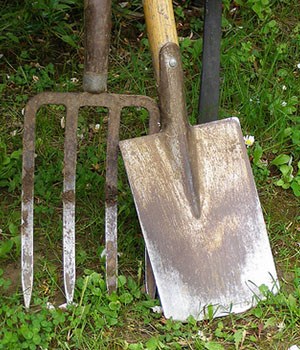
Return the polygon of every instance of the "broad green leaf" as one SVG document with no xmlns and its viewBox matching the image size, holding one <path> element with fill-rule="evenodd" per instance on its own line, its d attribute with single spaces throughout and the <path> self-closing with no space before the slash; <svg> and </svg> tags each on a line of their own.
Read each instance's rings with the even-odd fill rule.
<svg viewBox="0 0 300 350">
<path fill-rule="evenodd" d="M 298 182 L 294 181 L 293 181 L 291 185 L 291 187 L 295 196 L 300 197 L 300 184 Z"/>
<path fill-rule="evenodd" d="M 209 342 L 205 344 L 205 349 L 210 350 L 224 350 L 224 347 L 221 345 L 215 342 Z"/>
<path fill-rule="evenodd" d="M 132 302 L 133 300 L 133 296 L 129 293 L 125 293 L 121 295 L 120 298 L 120 302 L 122 302 L 124 304 L 128 304 Z"/>
<path fill-rule="evenodd" d="M 276 185 L 281 187 L 282 186 L 286 183 L 281 179 L 275 182 Z"/>
<path fill-rule="evenodd" d="M 12 235 L 16 235 L 18 232 L 18 228 L 15 224 L 11 223 L 9 225 L 9 230 Z"/>
<path fill-rule="evenodd" d="M 67 35 L 62 35 L 61 38 L 62 40 L 71 46 L 75 48 L 77 48 L 78 45 L 76 44 L 71 36 Z"/>
<path fill-rule="evenodd" d="M 300 145 L 300 129 L 298 130 L 293 130 L 292 137 L 292 141 L 294 145 Z"/>
<path fill-rule="evenodd" d="M 283 154 L 281 154 L 275 158 L 271 163 L 272 164 L 277 166 L 285 164 L 289 162 L 290 158 L 290 156 Z"/>
<path fill-rule="evenodd" d="M 121 275 L 119 276 L 118 277 L 118 285 L 121 287 L 125 285 L 127 280 L 125 276 Z"/>
<path fill-rule="evenodd" d="M 236 331 L 233 336 L 234 338 L 235 348 L 238 350 L 239 348 L 239 346 L 243 340 L 243 339 L 245 336 L 245 330 L 241 329 L 240 329 Z"/>
<path fill-rule="evenodd" d="M 257 143 L 255 148 L 253 152 L 253 162 L 255 165 L 259 165 L 258 164 L 263 154 L 263 151 L 261 146 Z"/>
<path fill-rule="evenodd" d="M 2 258 L 6 256 L 11 250 L 13 246 L 13 241 L 11 239 L 7 239 L 9 240 L 6 240 L 2 242 L 1 241 L 0 248 L 0 258 Z"/>
<path fill-rule="evenodd" d="M 291 309 L 295 310 L 297 307 L 297 299 L 291 294 L 289 294 L 288 299 L 288 304 L 291 308 Z"/>
<path fill-rule="evenodd" d="M 147 341 L 146 346 L 147 350 L 151 350 L 162 349 L 167 348 L 164 345 L 158 338 L 153 337 L 151 338 Z"/>
<path fill-rule="evenodd" d="M 117 311 L 119 310 L 121 306 L 120 304 L 121 303 L 117 301 L 115 302 L 110 302 L 109 305 L 110 310 Z"/>
<path fill-rule="evenodd" d="M 284 164 L 280 166 L 279 169 L 282 174 L 286 179 L 287 181 L 291 181 L 292 180 L 292 176 L 291 176 L 293 169 L 293 167 L 289 165 Z"/>
<path fill-rule="evenodd" d="M 18 159 L 20 158 L 22 154 L 22 150 L 20 149 L 18 150 L 17 150 L 13 152 L 12 153 L 10 157 L 12 158 L 10 159 Z"/>
</svg>

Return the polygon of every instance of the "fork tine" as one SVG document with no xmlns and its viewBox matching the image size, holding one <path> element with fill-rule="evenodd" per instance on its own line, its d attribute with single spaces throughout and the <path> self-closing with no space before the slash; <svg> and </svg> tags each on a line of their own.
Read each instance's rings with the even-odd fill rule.
<svg viewBox="0 0 300 350">
<path fill-rule="evenodd" d="M 121 109 L 119 106 L 115 106 L 109 109 L 108 135 L 107 144 L 106 174 L 105 195 L 105 230 L 106 252 L 106 280 L 108 292 L 116 291 L 117 285 L 117 198 L 118 192 L 117 194 L 118 158 L 119 130 Z"/>
<path fill-rule="evenodd" d="M 33 282 L 33 206 L 34 184 L 35 145 L 35 133 L 36 109 L 34 104 L 28 103 L 25 109 L 24 122 L 23 148 L 22 179 L 22 192 L 21 215 L 21 274 L 22 286 L 25 308 L 29 309 L 32 294 Z"/>
<path fill-rule="evenodd" d="M 75 256 L 75 194 L 76 172 L 77 146 L 77 133 L 78 111 L 78 106 L 68 105 L 67 109 L 64 154 L 64 176 L 63 199 L 63 255 L 64 277 L 64 284 L 67 304 L 73 302 L 76 275 Z"/>
</svg>

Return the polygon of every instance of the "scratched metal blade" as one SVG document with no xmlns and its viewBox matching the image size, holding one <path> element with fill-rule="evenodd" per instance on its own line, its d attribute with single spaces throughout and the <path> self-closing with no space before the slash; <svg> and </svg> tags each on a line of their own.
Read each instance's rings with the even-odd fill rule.
<svg viewBox="0 0 300 350">
<path fill-rule="evenodd" d="M 106 175 L 105 196 L 106 197 L 105 204 L 105 230 L 106 252 L 106 281 L 108 292 L 116 291 L 117 285 L 117 272 L 118 268 L 117 253 L 117 187 L 118 161 L 118 153 L 119 135 L 120 117 L 121 109 L 118 105 L 109 110 L 108 138 L 107 143 Z"/>
<path fill-rule="evenodd" d="M 77 133 L 78 107 L 68 106 L 67 110 L 65 138 L 64 151 L 64 180 L 63 203 L 63 254 L 64 276 L 64 284 L 67 303 L 71 303 L 73 299 L 76 275 L 75 256 L 75 194 L 76 172 Z"/>
<path fill-rule="evenodd" d="M 34 182 L 35 145 L 35 140 L 34 136 L 35 130 L 35 122 L 36 108 L 34 104 L 28 103 L 25 110 L 24 121 L 23 148 L 22 175 L 22 194 L 21 217 L 21 273 L 22 287 L 25 307 L 29 308 L 31 299 L 33 283 L 33 204 Z"/>
<path fill-rule="evenodd" d="M 32 202 L 26 203 L 22 202 L 22 229 L 21 260 L 21 275 L 23 295 L 25 307 L 27 310 L 30 306 L 30 303 L 32 294 L 33 282 L 33 224 L 32 220 L 33 216 L 33 207 Z"/>
</svg>

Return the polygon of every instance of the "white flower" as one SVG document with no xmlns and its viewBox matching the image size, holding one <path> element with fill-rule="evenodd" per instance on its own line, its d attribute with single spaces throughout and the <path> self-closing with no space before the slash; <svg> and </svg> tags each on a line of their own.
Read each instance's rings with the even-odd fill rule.
<svg viewBox="0 0 300 350">
<path fill-rule="evenodd" d="M 71 82 L 75 84 L 78 83 L 79 80 L 75 77 L 74 77 L 70 79 Z"/>
<path fill-rule="evenodd" d="M 300 63 L 298 63 L 297 66 L 298 69 L 300 69 Z"/>
<path fill-rule="evenodd" d="M 48 302 L 46 304 L 46 308 L 49 310 L 54 310 L 55 308 L 55 307 L 52 303 Z"/>
<path fill-rule="evenodd" d="M 287 102 L 285 101 L 284 101 L 280 104 L 284 107 L 287 106 Z"/>
<path fill-rule="evenodd" d="M 13 137 L 17 135 L 17 130 L 13 130 L 11 133 L 11 137 L 12 135 Z"/>
<path fill-rule="evenodd" d="M 60 124 L 61 124 L 61 128 L 64 129 L 65 127 L 65 119 L 64 115 L 61 119 Z"/>
<path fill-rule="evenodd" d="M 102 251 L 100 257 L 102 258 L 106 257 L 106 249 L 102 249 L 104 250 Z"/>
<path fill-rule="evenodd" d="M 119 3 L 119 5 L 122 9 L 123 8 L 127 7 L 128 3 L 129 2 L 123 2 Z"/>
<path fill-rule="evenodd" d="M 39 82 L 39 77 L 35 75 L 32 76 L 33 81 L 37 82 L 38 80 Z"/>
<path fill-rule="evenodd" d="M 279 330 L 280 331 L 281 331 L 285 328 L 285 324 L 284 321 L 282 321 L 278 324 L 277 325 L 277 326 Z"/>
<path fill-rule="evenodd" d="M 100 128 L 100 124 L 95 124 L 94 128 L 94 132 L 98 132 Z"/>
<path fill-rule="evenodd" d="M 204 332 L 200 330 L 197 332 L 198 337 L 203 341 L 205 342 L 209 341 L 209 338 L 205 336 Z"/>
<path fill-rule="evenodd" d="M 300 350 L 300 348 L 296 345 L 292 345 L 291 348 L 290 346 L 288 350 Z"/>
<path fill-rule="evenodd" d="M 282 88 L 283 91 L 286 91 L 287 90 L 287 86 L 285 85 L 283 85 Z"/>
<path fill-rule="evenodd" d="M 64 303 L 58 306 L 58 308 L 64 311 L 68 309 L 68 307 L 72 306 L 76 307 L 79 305 L 74 302 L 67 302 L 69 303 Z"/>
<path fill-rule="evenodd" d="M 247 148 L 252 146 L 254 144 L 255 140 L 254 136 L 250 135 L 246 135 L 245 137 L 244 135 L 245 146 L 246 144 Z"/>
<path fill-rule="evenodd" d="M 151 308 L 154 313 L 158 313 L 161 314 L 162 312 L 162 307 L 160 306 L 153 306 L 155 307 L 151 307 Z"/>
</svg>

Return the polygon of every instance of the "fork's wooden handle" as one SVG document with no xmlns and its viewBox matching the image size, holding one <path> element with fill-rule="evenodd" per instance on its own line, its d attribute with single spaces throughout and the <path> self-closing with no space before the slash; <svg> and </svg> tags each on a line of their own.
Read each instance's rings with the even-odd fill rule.
<svg viewBox="0 0 300 350">
<path fill-rule="evenodd" d="M 92 93 L 99 93 L 107 90 L 107 80 L 108 60 L 110 40 L 111 22 L 111 0 L 85 0 L 84 4 L 85 18 L 85 66 L 83 80 L 83 87 L 84 91 Z"/>
<path fill-rule="evenodd" d="M 175 21 L 172 2 L 171 0 L 144 0 L 143 3 L 145 17 L 147 29 L 147 33 L 150 45 L 155 73 L 156 79 L 158 83 L 159 77 L 159 54 L 160 50 L 166 43 L 171 42 L 178 44 L 178 40 Z"/>
</svg>

